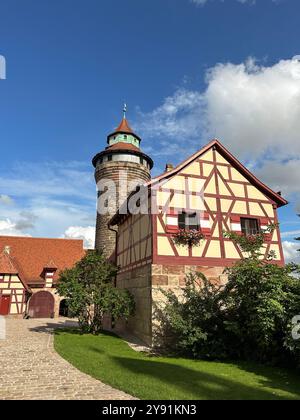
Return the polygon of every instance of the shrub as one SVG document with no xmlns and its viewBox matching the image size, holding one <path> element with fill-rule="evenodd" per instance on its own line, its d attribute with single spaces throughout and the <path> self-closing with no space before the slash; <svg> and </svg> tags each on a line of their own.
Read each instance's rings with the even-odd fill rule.
<svg viewBox="0 0 300 420">
<path fill-rule="evenodd" d="M 292 362 L 300 364 L 300 340 L 295 341 L 292 337 L 292 320 L 295 315 L 300 315 L 300 280 L 292 275 L 299 272 L 299 267 L 295 265 L 280 266 L 275 263 L 273 254 L 268 255 L 266 259 L 262 259 L 262 248 L 264 241 L 264 231 L 256 237 L 247 237 L 229 233 L 225 235 L 235 242 L 246 256 L 230 268 L 226 269 L 228 280 L 227 284 L 221 288 L 210 283 L 203 274 L 197 273 L 188 277 L 183 293 L 183 299 L 177 298 L 173 292 L 164 292 L 167 297 L 167 304 L 164 312 L 167 323 L 175 339 L 172 346 L 178 353 L 200 358 L 214 358 L 221 359 L 225 358 L 250 359 L 271 364 L 275 364 Z M 276 227 L 269 227 L 270 231 Z"/>
<path fill-rule="evenodd" d="M 132 295 L 126 290 L 116 289 L 112 284 L 117 272 L 117 268 L 106 260 L 103 255 L 95 251 L 88 251 L 86 255 L 71 269 L 67 269 L 60 273 L 59 283 L 57 287 L 58 293 L 66 298 L 71 316 L 78 317 L 79 324 L 82 332 L 98 333 L 103 327 L 103 320 L 105 315 L 109 314 L 114 319 L 123 318 L 127 319 L 134 311 L 134 301 Z"/>
<path fill-rule="evenodd" d="M 223 304 L 222 295 L 220 292 L 220 287 L 214 285 L 201 273 L 194 274 L 189 274 L 186 279 L 186 285 L 183 290 L 183 295 L 180 299 L 173 291 L 162 291 L 167 298 L 167 303 L 163 312 L 164 316 L 161 320 L 166 330 L 170 331 L 174 339 L 169 341 L 169 349 L 179 354 L 197 358 L 219 358 L 226 357 L 226 350 L 224 346 L 224 328 L 222 308 Z"/>
</svg>

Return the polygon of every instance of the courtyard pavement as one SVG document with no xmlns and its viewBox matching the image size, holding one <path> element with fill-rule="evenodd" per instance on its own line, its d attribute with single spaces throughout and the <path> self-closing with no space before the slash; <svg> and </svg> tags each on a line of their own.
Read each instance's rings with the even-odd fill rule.
<svg viewBox="0 0 300 420">
<path fill-rule="evenodd" d="M 79 371 L 62 358 L 54 351 L 53 342 L 53 329 L 77 324 L 73 321 L 62 318 L 58 320 L 34 320 L 6 319 L 6 339 L 0 339 L 0 400 L 87 400 L 120 400 L 133 399 L 133 397 L 112 388 Z"/>
</svg>

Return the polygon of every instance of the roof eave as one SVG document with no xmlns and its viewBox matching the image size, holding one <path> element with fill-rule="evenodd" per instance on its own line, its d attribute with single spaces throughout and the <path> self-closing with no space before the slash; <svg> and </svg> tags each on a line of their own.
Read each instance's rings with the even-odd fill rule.
<svg viewBox="0 0 300 420">
<path fill-rule="evenodd" d="M 97 162 L 99 159 L 99 158 L 108 154 L 132 154 L 143 157 L 144 158 L 147 160 L 150 166 L 150 169 L 152 169 L 154 165 L 154 163 L 152 159 L 147 155 L 143 152 L 139 150 L 125 149 L 119 149 L 121 150 L 116 149 L 112 150 L 107 149 L 103 151 L 95 155 L 96 156 L 92 159 L 92 163 L 95 168 L 96 168 Z"/>
</svg>

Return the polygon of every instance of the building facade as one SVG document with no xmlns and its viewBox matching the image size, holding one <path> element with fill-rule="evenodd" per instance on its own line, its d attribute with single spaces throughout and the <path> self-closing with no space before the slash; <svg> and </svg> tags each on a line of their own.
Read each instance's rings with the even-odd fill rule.
<svg viewBox="0 0 300 420">
<path fill-rule="evenodd" d="M 164 174 L 143 184 L 147 189 L 147 210 L 136 214 L 117 211 L 110 219 L 106 228 L 115 230 L 114 242 L 111 249 L 115 248 L 115 261 L 119 268 L 116 283 L 117 287 L 129 289 L 134 296 L 136 303 L 136 315 L 125 325 L 119 325 L 150 345 L 154 342 L 156 313 L 160 308 L 163 297 L 160 289 L 171 289 L 180 294 L 187 274 L 192 271 L 201 271 L 213 282 L 220 284 L 227 282 L 223 270 L 243 257 L 241 250 L 223 233 L 231 231 L 241 234 L 256 234 L 271 224 L 278 223 L 277 209 L 288 202 L 278 193 L 274 192 L 259 180 L 246 168 L 217 140 L 214 140 L 175 168 L 168 165 Z M 279 227 L 271 234 L 265 236 L 265 243 L 262 252 L 266 257 L 272 250 L 275 264 L 284 265 L 284 260 Z M 173 237 L 181 229 L 197 229 L 204 237 L 196 247 L 177 245 Z M 98 240 L 96 245 L 100 248 L 105 239 L 101 230 L 97 230 Z M 120 150 L 124 147 L 122 138 L 117 138 L 113 146 Z M 127 191 L 129 200 L 133 198 L 134 192 Z M 148 179 L 139 178 L 140 184 Z"/>
<path fill-rule="evenodd" d="M 0 255 L 0 315 L 8 316 L 21 317 L 27 316 L 31 318 L 54 318 L 59 316 L 65 308 L 63 299 L 56 292 L 56 286 L 59 276 L 60 271 L 71 267 L 84 256 L 83 241 L 79 240 L 18 237 L 0 236 L 0 248 L 2 251 Z"/>
</svg>

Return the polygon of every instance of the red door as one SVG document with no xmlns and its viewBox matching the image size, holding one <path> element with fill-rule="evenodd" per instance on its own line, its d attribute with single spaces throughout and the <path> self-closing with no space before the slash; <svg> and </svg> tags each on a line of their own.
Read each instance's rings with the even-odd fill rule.
<svg viewBox="0 0 300 420">
<path fill-rule="evenodd" d="M 4 315 L 4 316 L 9 314 L 10 309 L 10 305 L 11 297 L 7 295 L 2 295 L 0 298 L 0 315 Z"/>
<path fill-rule="evenodd" d="M 34 294 L 31 298 L 29 304 L 29 316 L 32 318 L 53 318 L 54 316 L 54 298 L 52 294 L 48 292 L 44 291 L 42 291 Z"/>
</svg>

